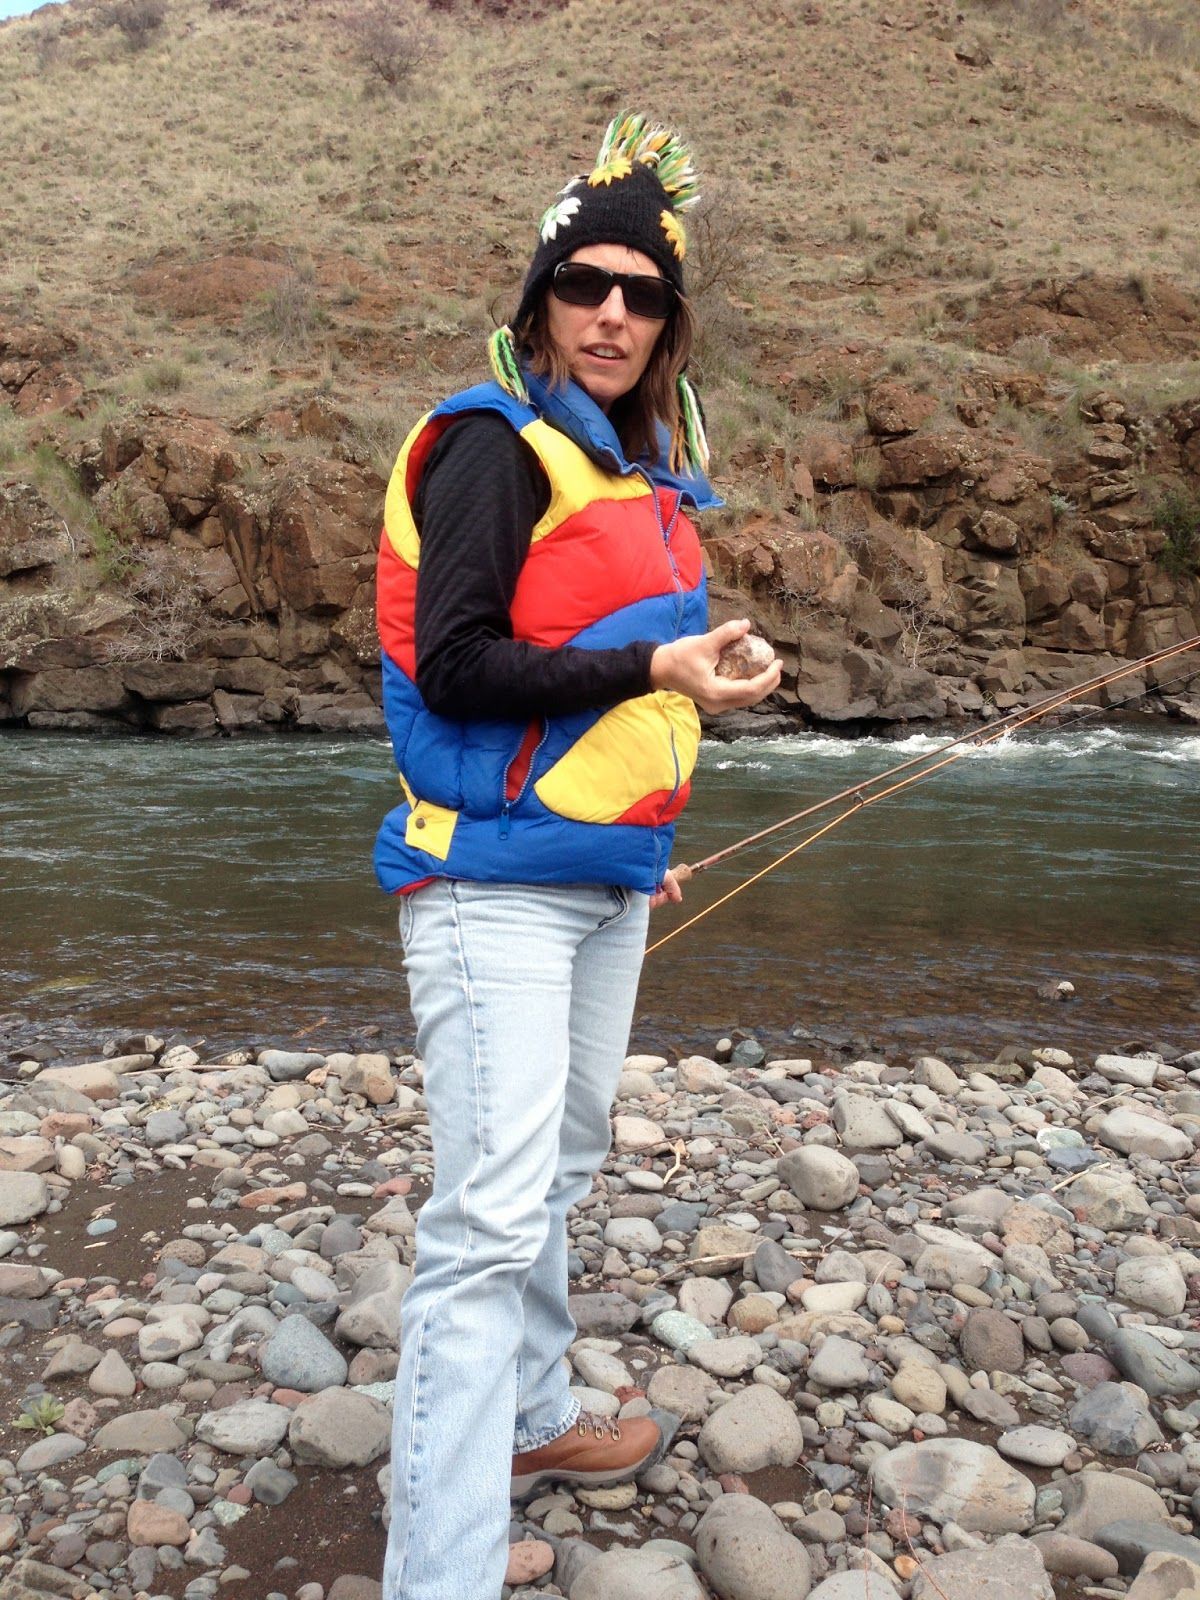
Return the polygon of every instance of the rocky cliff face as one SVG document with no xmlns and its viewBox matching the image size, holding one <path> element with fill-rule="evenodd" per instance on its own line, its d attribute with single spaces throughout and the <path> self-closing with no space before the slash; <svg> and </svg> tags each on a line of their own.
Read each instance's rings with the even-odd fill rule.
<svg viewBox="0 0 1200 1600">
<path fill-rule="evenodd" d="M 1155 410 L 1097 386 L 1065 400 L 1038 373 L 983 361 L 962 373 L 953 396 L 908 385 L 867 353 L 847 351 L 859 381 L 835 426 L 812 425 L 795 451 L 748 463 L 748 473 L 773 480 L 778 511 L 730 520 L 709 535 L 715 618 L 749 611 L 785 659 L 784 687 L 774 710 L 795 724 L 863 725 L 991 715 L 1200 632 L 1196 541 L 1164 531 L 1160 496 L 1174 483 L 1186 506 L 1200 481 L 1200 400 Z M 285 728 L 374 733 L 382 730 L 372 581 L 384 485 L 340 413 L 320 396 L 231 423 L 151 405 L 136 406 L 90 430 L 83 391 L 71 372 L 71 338 L 45 326 L 0 327 L 0 407 L 33 420 L 40 461 L 52 460 L 78 489 L 77 510 L 65 516 L 18 461 L 0 476 L 0 722 L 42 728 L 211 734 Z M 993 344 L 1028 336 L 1028 314 L 1044 340 L 1064 318 L 1061 295 L 1019 315 L 1001 303 L 980 314 Z M 812 373 L 788 373 L 797 413 L 813 408 Z M 1118 688 L 1121 699 L 1177 676 L 1175 663 Z M 1200 338 L 1195 322 L 1175 307 L 1187 339 Z M 1189 715 L 1186 698 L 1150 703 Z"/>
<path fill-rule="evenodd" d="M 1136 413 L 1116 395 L 1100 390 L 1081 399 L 1072 443 L 1053 454 L 1035 454 L 994 422 L 999 402 L 1015 392 L 1051 420 L 1057 415 L 1035 374 L 993 385 L 975 381 L 952 426 L 929 421 L 937 402 L 892 380 L 866 389 L 857 439 L 815 436 L 791 471 L 799 514 L 748 521 L 711 541 L 720 611 L 736 613 L 748 591 L 757 605 L 757 620 L 787 661 L 783 698 L 809 720 L 838 723 L 967 717 L 1004 711 L 1195 635 L 1200 629 L 1200 591 L 1193 558 L 1169 548 L 1151 482 L 1200 476 L 1200 403 L 1152 417 Z M 1121 701 L 1180 675 L 1172 662 L 1113 688 Z"/>
</svg>

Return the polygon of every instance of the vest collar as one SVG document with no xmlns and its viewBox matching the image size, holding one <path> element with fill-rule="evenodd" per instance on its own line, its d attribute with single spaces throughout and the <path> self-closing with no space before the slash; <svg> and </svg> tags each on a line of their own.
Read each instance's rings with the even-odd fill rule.
<svg viewBox="0 0 1200 1600">
<path fill-rule="evenodd" d="M 532 403 L 544 420 L 569 438 L 603 469 L 624 476 L 643 475 L 655 486 L 679 494 L 684 504 L 699 512 L 724 505 L 704 474 L 681 474 L 673 472 L 668 465 L 668 437 L 666 429 L 659 425 L 659 457 L 654 462 L 644 457 L 632 463 L 626 458 L 618 435 L 606 414 L 577 383 L 570 379 L 565 387 L 551 387 L 543 380 L 525 367 L 524 375 Z"/>
</svg>

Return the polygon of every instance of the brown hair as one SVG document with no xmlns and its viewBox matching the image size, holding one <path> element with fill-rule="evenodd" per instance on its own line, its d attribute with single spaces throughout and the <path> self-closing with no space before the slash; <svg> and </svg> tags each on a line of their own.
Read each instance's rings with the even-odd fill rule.
<svg viewBox="0 0 1200 1600">
<path fill-rule="evenodd" d="M 686 463 L 686 441 L 677 384 L 691 354 L 695 329 L 694 315 L 686 298 L 680 295 L 654 346 L 647 367 L 635 388 L 614 403 L 609 414 L 627 457 L 631 462 L 641 457 L 655 458 L 658 453 L 657 424 L 664 424 L 670 438 L 669 465 L 673 471 L 683 471 Z M 541 297 L 531 317 L 512 329 L 514 345 L 529 352 L 531 369 L 553 387 L 565 386 L 570 377 L 567 361 L 549 333 L 545 296 Z"/>
</svg>

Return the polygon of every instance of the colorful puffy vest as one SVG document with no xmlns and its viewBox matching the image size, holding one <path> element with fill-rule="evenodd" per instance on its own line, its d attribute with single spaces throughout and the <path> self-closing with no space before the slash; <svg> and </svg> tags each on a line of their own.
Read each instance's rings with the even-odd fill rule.
<svg viewBox="0 0 1200 1600">
<path fill-rule="evenodd" d="M 672 691 L 655 692 L 602 709 L 534 720 L 457 722 L 427 708 L 415 684 L 415 601 L 420 542 L 411 507 L 427 456 L 445 429 L 464 413 L 489 409 L 505 417 L 534 451 L 551 486 L 548 509 L 536 525 L 511 607 L 514 638 L 547 647 L 613 648 L 644 639 L 662 643 L 706 630 L 707 606 L 700 542 L 682 507 L 720 504 L 703 478 L 677 478 L 664 467 L 627 463 L 608 417 L 575 385 L 552 391 L 530 376 L 531 406 L 491 382 L 449 398 L 419 422 L 400 451 L 387 493 L 377 581 L 385 711 L 405 798 L 382 823 L 375 849 L 376 874 L 385 890 L 394 893 L 434 876 L 505 882 L 615 884 L 651 893 L 660 885 L 670 857 L 674 820 L 686 803 L 701 730 L 692 701 Z"/>
</svg>

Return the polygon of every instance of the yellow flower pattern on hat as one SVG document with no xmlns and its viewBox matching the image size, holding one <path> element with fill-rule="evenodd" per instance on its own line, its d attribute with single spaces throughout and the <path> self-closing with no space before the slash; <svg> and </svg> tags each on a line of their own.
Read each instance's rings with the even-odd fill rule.
<svg viewBox="0 0 1200 1600">
<path fill-rule="evenodd" d="M 678 215 L 670 209 L 665 209 L 661 212 L 660 221 L 661 228 L 671 245 L 674 254 L 678 260 L 683 261 L 686 254 L 686 234 L 684 226 Z"/>
<path fill-rule="evenodd" d="M 588 187 L 610 186 L 612 182 L 626 178 L 632 172 L 632 163 L 626 156 L 614 155 L 596 166 L 588 177 Z"/>
</svg>

